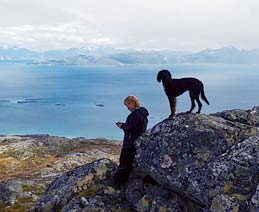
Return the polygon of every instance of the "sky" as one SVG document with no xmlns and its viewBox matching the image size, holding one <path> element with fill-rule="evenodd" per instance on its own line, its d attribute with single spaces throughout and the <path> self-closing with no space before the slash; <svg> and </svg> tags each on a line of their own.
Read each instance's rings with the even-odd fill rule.
<svg viewBox="0 0 259 212">
<path fill-rule="evenodd" d="M 0 46 L 6 45 L 22 47 L 40 51 L 44 51 L 54 49 L 63 49 L 75 47 L 107 46 L 118 48 L 151 49 L 169 49 L 179 51 L 196 51 L 208 48 L 220 48 L 226 46 L 234 46 L 240 49 L 252 49 L 259 48 L 259 0 L 72 0 L 0 0 Z"/>
</svg>

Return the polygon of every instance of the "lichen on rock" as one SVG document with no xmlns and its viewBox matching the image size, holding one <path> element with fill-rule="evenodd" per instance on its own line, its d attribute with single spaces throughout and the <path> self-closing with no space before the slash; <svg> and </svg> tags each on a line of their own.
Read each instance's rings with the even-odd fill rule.
<svg viewBox="0 0 259 212">
<path fill-rule="evenodd" d="M 62 208 L 78 193 L 88 189 L 92 185 L 98 183 L 98 181 L 105 179 L 105 178 L 109 171 L 115 169 L 116 165 L 107 159 L 100 159 L 102 160 L 95 161 L 89 164 L 84 165 L 76 168 L 64 174 L 51 183 L 42 198 L 37 203 L 32 211 L 53 211 Z"/>
<path fill-rule="evenodd" d="M 164 120 L 150 129 L 135 142 L 136 154 L 134 168 L 127 184 L 120 186 L 113 183 L 112 178 L 117 166 L 111 159 L 100 159 L 90 163 L 84 164 L 90 154 L 89 146 L 82 152 L 69 152 L 73 149 L 66 141 L 64 153 L 62 153 L 62 142 L 53 147 L 47 136 L 37 143 L 42 145 L 43 149 L 36 145 L 37 151 L 52 155 L 58 154 L 59 158 L 38 173 L 48 176 L 54 173 L 52 182 L 31 210 L 35 212 L 46 211 L 61 211 L 65 212 L 74 211 L 130 212 L 134 211 L 197 212 L 238 212 L 259 211 L 259 107 L 255 107 L 250 110 L 230 110 L 210 115 L 198 114 L 177 114 L 171 119 Z M 15 199 L 29 198 L 31 197 L 19 195 L 10 188 L 4 187 L 0 187 L 5 192 L 6 198 Z M 30 193 L 29 189 L 22 184 L 16 188 L 22 190 L 21 194 Z M 105 151 L 107 147 L 97 150 L 102 155 L 108 155 L 109 150 Z M 30 154 L 18 154 L 17 157 L 31 157 Z M 12 143 L 9 138 L 1 144 Z M 81 140 L 76 138 L 75 143 L 80 144 Z M 4 148 L 3 153 L 7 152 L 8 148 Z M 13 147 L 17 148 L 16 143 Z"/>
<path fill-rule="evenodd" d="M 136 141 L 137 154 L 136 157 L 136 166 L 140 167 L 144 170 L 160 184 L 166 188 L 178 193 L 204 207 L 210 208 L 213 198 L 220 194 L 229 195 L 239 202 L 243 203 L 251 198 L 259 181 L 259 171 L 258 167 L 259 159 L 259 137 L 259 128 L 255 125 L 245 123 L 237 120 L 224 119 L 219 116 L 214 116 L 191 114 L 180 114 L 171 119 L 165 120 L 157 125 Z M 257 119 L 257 112 L 253 112 L 253 120 Z M 236 116 L 241 113 L 233 112 Z M 231 110 L 226 113 L 231 114 Z M 241 114 L 245 113 L 242 110 Z"/>
</svg>

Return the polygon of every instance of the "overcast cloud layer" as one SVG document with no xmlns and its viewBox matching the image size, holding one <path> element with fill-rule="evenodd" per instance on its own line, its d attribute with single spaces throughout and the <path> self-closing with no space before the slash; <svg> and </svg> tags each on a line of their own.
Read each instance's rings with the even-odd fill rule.
<svg viewBox="0 0 259 212">
<path fill-rule="evenodd" d="M 259 28 L 258 24 L 259 16 L 259 0 L 253 0 L 158 0 L 68 0 L 0 0 L 0 45 L 16 45 L 37 50 L 57 49 L 75 47 L 83 47 L 97 45 L 104 45 L 122 48 L 155 49 L 192 50 L 200 50 L 206 48 L 219 48 L 225 46 L 232 45 L 242 49 L 250 49 L 259 48 Z"/>
</svg>

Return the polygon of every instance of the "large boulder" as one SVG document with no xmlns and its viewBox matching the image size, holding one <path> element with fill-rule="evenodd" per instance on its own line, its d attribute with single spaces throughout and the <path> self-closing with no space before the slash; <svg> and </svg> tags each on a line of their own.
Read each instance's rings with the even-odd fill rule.
<svg viewBox="0 0 259 212">
<path fill-rule="evenodd" d="M 137 151 L 136 158 L 136 166 L 141 168 L 161 185 L 168 189 L 172 190 L 204 207 L 210 207 L 212 201 L 217 195 L 226 194 L 233 197 L 239 201 L 243 202 L 250 199 L 255 191 L 259 180 L 259 171 L 258 167 L 259 157 L 259 137 L 255 135 L 259 134 L 259 128 L 253 125 L 244 124 L 239 122 L 235 122 L 214 116 L 193 114 L 178 114 L 172 119 L 165 120 L 155 126 L 135 142 Z"/>
<path fill-rule="evenodd" d="M 108 159 L 101 159 L 85 165 L 76 168 L 68 172 L 57 178 L 51 183 L 47 189 L 44 194 L 31 211 L 48 211 L 50 212 L 62 209 L 66 205 L 77 195 L 83 192 L 88 189 L 92 186 L 99 183 L 97 181 L 104 180 L 107 176 L 111 175 L 111 172 L 117 167 L 114 163 Z"/>
</svg>

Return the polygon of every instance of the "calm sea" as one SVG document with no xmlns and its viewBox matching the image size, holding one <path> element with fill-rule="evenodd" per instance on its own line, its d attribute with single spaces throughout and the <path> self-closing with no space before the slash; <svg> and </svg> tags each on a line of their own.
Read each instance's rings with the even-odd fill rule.
<svg viewBox="0 0 259 212">
<path fill-rule="evenodd" d="M 248 109 L 259 105 L 259 65 L 146 65 L 124 66 L 90 66 L 86 67 L 76 66 L 46 66 L 0 63 L 0 134 L 46 134 L 70 137 L 80 137 L 93 138 L 102 137 L 110 139 L 123 139 L 123 132 L 115 126 L 115 121 L 124 121 L 129 113 L 123 103 L 123 99 L 129 95 L 135 95 L 139 97 L 142 105 L 150 111 L 149 122 L 149 128 L 161 121 L 169 115 L 169 105 L 161 84 L 156 81 L 156 74 L 161 69 L 169 69 L 175 78 L 188 77 L 197 77 L 204 82 L 206 95 L 211 105 L 207 106 L 204 102 L 202 112 L 207 114 L 233 108 Z M 189 110 L 190 105 L 189 95 L 186 93 L 178 99 L 177 113 Z"/>
</svg>

